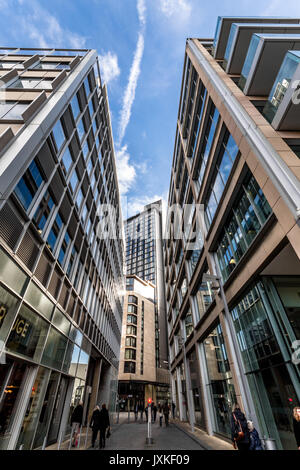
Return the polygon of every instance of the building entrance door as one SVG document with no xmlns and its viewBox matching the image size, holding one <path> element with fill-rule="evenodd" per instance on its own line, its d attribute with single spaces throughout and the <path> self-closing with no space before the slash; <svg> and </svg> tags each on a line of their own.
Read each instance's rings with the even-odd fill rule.
<svg viewBox="0 0 300 470">
<path fill-rule="evenodd" d="M 54 407 L 50 426 L 47 441 L 47 445 L 50 445 L 56 442 L 58 438 L 58 434 L 62 415 L 65 403 L 66 396 L 68 385 L 68 378 L 61 376 L 59 387 L 57 393 Z"/>
</svg>

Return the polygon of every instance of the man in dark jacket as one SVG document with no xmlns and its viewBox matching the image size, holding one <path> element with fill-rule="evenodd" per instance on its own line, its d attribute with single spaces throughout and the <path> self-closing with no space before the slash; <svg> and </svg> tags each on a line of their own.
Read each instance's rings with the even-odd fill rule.
<svg viewBox="0 0 300 470">
<path fill-rule="evenodd" d="M 231 428 L 232 440 L 234 448 L 238 447 L 238 450 L 245 451 L 249 450 L 250 444 L 250 436 L 248 428 L 247 421 L 245 416 L 240 409 L 238 404 L 235 404 L 232 412 L 231 421 Z"/>
<path fill-rule="evenodd" d="M 95 442 L 97 438 L 98 432 L 100 429 L 100 409 L 98 405 L 97 405 L 93 412 L 92 417 L 90 422 L 90 426 L 92 429 L 92 446 L 94 449 Z"/>
<path fill-rule="evenodd" d="M 169 424 L 169 416 L 170 408 L 168 402 L 166 401 L 163 407 L 163 415 L 164 413 L 166 428 Z"/>
<path fill-rule="evenodd" d="M 78 405 L 75 408 L 72 414 L 71 419 L 71 423 L 73 434 L 72 447 L 75 447 L 77 444 L 77 439 L 80 428 L 82 424 L 83 412 L 83 403 L 81 400 Z"/>
<path fill-rule="evenodd" d="M 106 429 L 110 427 L 110 425 L 109 414 L 105 404 L 103 404 L 100 413 L 99 419 L 100 439 L 100 448 L 105 448 L 105 439 Z"/>
</svg>

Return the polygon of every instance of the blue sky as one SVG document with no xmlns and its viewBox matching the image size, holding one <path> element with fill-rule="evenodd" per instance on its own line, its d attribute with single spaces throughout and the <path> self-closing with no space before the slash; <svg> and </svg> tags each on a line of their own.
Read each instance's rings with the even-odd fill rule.
<svg viewBox="0 0 300 470">
<path fill-rule="evenodd" d="M 123 217 L 133 215 L 146 204 L 159 198 L 167 199 L 176 127 L 186 37 L 213 37 L 218 15 L 273 15 L 300 16 L 299 0 L 223 0 L 50 0 L 0 0 L 0 46 L 50 47 L 84 47 L 97 49 L 100 58 L 102 77 L 107 81 L 120 185 L 123 201 L 127 201 L 128 213 L 124 202 Z"/>
</svg>

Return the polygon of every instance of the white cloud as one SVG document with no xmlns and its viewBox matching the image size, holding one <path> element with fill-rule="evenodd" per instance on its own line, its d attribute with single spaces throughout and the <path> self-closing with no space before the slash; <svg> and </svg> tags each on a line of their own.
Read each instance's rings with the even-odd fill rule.
<svg viewBox="0 0 300 470">
<path fill-rule="evenodd" d="M 44 8 L 40 6 L 36 0 L 32 0 L 26 3 L 26 9 L 22 10 L 22 6 L 25 5 L 24 0 L 19 0 L 19 3 L 21 10 L 16 10 L 14 20 L 17 20 L 18 26 L 18 33 L 19 36 L 21 31 L 28 39 L 32 40 L 32 45 L 36 47 L 54 47 L 59 48 L 59 47 L 79 49 L 85 48 L 86 38 L 78 34 L 63 28 L 54 15 Z"/>
<path fill-rule="evenodd" d="M 117 55 L 109 51 L 107 53 L 103 55 L 99 55 L 99 58 L 101 70 L 101 76 L 103 79 L 107 84 L 111 81 L 116 78 L 120 75 L 120 69 L 118 63 L 118 59 Z"/>
<path fill-rule="evenodd" d="M 121 147 L 117 147 L 115 151 L 116 155 L 116 163 L 118 176 L 119 188 L 120 194 L 123 195 L 127 193 L 134 182 L 135 181 L 136 173 L 134 166 L 130 164 L 130 156 L 127 149 L 127 144 Z"/>
<path fill-rule="evenodd" d="M 190 3 L 186 0 L 159 0 L 159 5 L 161 12 L 169 18 L 173 16 L 180 16 L 182 20 L 186 19 L 191 16 L 190 15 L 192 10 L 192 7 Z"/>
<path fill-rule="evenodd" d="M 141 196 L 130 198 L 124 201 L 126 205 L 123 204 L 123 217 L 126 213 L 126 219 L 144 210 L 144 206 L 157 201 L 162 200 L 162 209 L 163 231 L 164 234 L 166 216 L 167 212 L 167 198 L 169 194 L 165 193 L 157 196 L 157 194 L 150 196 L 147 195 L 140 197 Z"/>
<path fill-rule="evenodd" d="M 145 25 L 146 23 L 146 7 L 145 0 L 137 0 L 137 8 L 138 12 L 139 20 L 142 25 Z"/>
<path fill-rule="evenodd" d="M 140 67 L 143 55 L 144 49 L 144 39 L 146 20 L 146 6 L 144 0 L 137 0 L 137 7 L 140 25 L 140 32 L 139 32 L 137 44 L 132 64 L 129 75 L 128 82 L 123 98 L 123 102 L 122 107 L 120 114 L 119 133 L 119 144 L 121 145 L 123 139 L 128 125 L 130 120 L 132 107 L 135 98 L 135 94 L 139 76 L 141 69 Z"/>
</svg>

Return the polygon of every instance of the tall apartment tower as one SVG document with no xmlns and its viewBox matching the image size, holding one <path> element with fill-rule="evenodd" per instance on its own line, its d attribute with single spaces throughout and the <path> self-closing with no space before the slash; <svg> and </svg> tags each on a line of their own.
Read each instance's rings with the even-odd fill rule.
<svg viewBox="0 0 300 470">
<path fill-rule="evenodd" d="M 157 365 L 155 345 L 155 338 L 157 329 L 156 324 L 155 285 L 150 281 L 145 281 L 134 275 L 127 277 L 126 295 L 124 301 L 124 309 L 119 372 L 119 388 L 120 410 L 127 410 L 128 408 L 133 411 L 138 407 L 144 409 L 147 404 L 148 397 L 152 399 L 155 403 L 163 402 L 169 398 L 169 376 L 162 377 L 161 369 L 157 369 Z"/>
<path fill-rule="evenodd" d="M 0 66 L 1 93 L 0 112 L 0 343 L 0 449 L 35 449 L 55 442 L 70 433 L 70 413 L 81 400 L 84 405 L 84 423 L 88 419 L 96 403 L 106 402 L 112 412 L 115 406 L 123 308 L 122 296 L 124 292 L 122 222 L 113 143 L 106 87 L 101 84 L 96 50 L 20 49 L 1 49 Z M 101 204 L 111 204 L 115 209 L 115 217 L 108 220 L 108 225 L 115 228 L 116 237 L 105 239 L 99 229 L 99 208 Z"/>
<path fill-rule="evenodd" d="M 174 235 L 177 229 L 172 221 L 167 225 L 165 259 L 167 312 L 173 396 L 180 419 L 189 420 L 209 433 L 231 438 L 230 419 L 232 406 L 238 402 L 248 418 L 253 420 L 261 436 L 274 439 L 277 449 L 297 449 L 292 426 L 292 410 L 300 401 L 299 360 L 296 349 L 300 334 L 300 120 L 299 100 L 296 92 L 300 70 L 300 20 L 288 18 L 256 18 L 219 17 L 214 39 L 187 39 L 168 205 L 191 206 L 190 219 L 196 237 L 194 247 L 183 237 L 179 240 Z"/>
<path fill-rule="evenodd" d="M 162 217 L 162 201 L 160 200 L 144 207 L 142 212 L 130 218 L 124 223 L 126 252 L 126 265 L 127 283 L 130 283 L 130 276 L 135 275 L 143 280 L 152 282 L 155 286 L 154 294 L 156 331 L 155 340 L 157 378 L 164 383 L 168 380 L 169 376 L 168 371 L 168 346 L 166 314 L 164 273 L 163 260 Z"/>
</svg>

